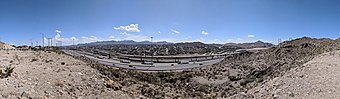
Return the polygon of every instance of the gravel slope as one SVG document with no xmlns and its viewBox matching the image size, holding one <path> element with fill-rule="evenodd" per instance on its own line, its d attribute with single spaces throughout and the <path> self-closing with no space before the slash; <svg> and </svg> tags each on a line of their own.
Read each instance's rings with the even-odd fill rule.
<svg viewBox="0 0 340 99">
<path fill-rule="evenodd" d="M 309 99 L 319 99 L 340 98 L 340 78 L 339 80 L 340 74 L 340 51 L 333 51 L 335 52 L 330 52 L 322 54 L 310 61 L 305 64 L 301 67 L 295 68 L 291 70 L 281 77 L 277 77 L 261 85 L 250 90 L 246 93 L 240 94 L 233 97 L 234 98 L 278 98 L 282 99 L 293 98 L 302 99 L 300 98 Z"/>
<path fill-rule="evenodd" d="M 0 70 L 1 68 L 4 72 L 4 68 L 10 66 L 15 67 L 14 72 L 9 78 L 4 78 L 0 79 L 0 99 L 7 98 L 11 99 L 18 98 L 31 98 L 35 99 L 46 98 L 60 99 L 81 98 L 87 98 L 91 99 L 96 98 L 118 98 L 123 99 L 129 96 L 120 91 L 115 91 L 110 88 L 106 88 L 105 83 L 109 80 L 103 76 L 96 70 L 92 68 L 83 62 L 79 60 L 74 59 L 69 56 L 53 52 L 49 52 L 51 53 L 40 51 L 41 52 L 27 51 L 0 51 Z"/>
</svg>

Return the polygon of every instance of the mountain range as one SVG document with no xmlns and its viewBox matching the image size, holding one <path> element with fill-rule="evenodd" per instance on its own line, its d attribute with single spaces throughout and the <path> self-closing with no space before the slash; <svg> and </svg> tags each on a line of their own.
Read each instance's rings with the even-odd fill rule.
<svg viewBox="0 0 340 99">
<path fill-rule="evenodd" d="M 247 49 L 252 48 L 256 48 L 271 47 L 276 45 L 269 43 L 261 41 L 256 41 L 258 42 L 244 43 L 228 43 L 224 44 L 224 47 L 240 48 Z"/>
<path fill-rule="evenodd" d="M 131 40 L 125 40 L 121 41 L 99 41 L 90 43 L 80 44 L 77 46 L 88 46 L 105 45 L 160 45 L 169 44 L 186 45 L 207 45 L 201 42 L 191 42 L 179 43 L 175 43 L 164 41 L 157 42 L 143 41 L 139 42 Z M 225 48 L 233 48 L 240 49 L 245 48 L 243 49 L 254 48 L 267 47 L 271 47 L 275 45 L 273 44 L 261 41 L 256 41 L 258 42 L 242 43 L 235 43 L 217 44 L 206 44 L 209 45 L 213 45 L 219 47 L 219 46 L 223 46 Z"/>
<path fill-rule="evenodd" d="M 163 41 L 157 42 L 143 41 L 139 42 L 131 40 L 125 40 L 121 41 L 99 41 L 90 43 L 80 44 L 78 45 L 81 46 L 86 46 L 101 45 L 138 45 L 142 44 L 147 45 L 157 45 L 168 44 L 172 44 L 174 43 Z"/>
</svg>

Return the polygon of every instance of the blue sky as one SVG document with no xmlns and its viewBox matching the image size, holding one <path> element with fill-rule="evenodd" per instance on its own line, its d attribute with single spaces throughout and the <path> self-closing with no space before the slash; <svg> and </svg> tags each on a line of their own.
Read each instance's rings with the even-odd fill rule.
<svg viewBox="0 0 340 99">
<path fill-rule="evenodd" d="M 31 40 L 36 41 L 41 45 L 41 32 L 47 37 L 62 41 L 65 44 L 72 44 L 72 38 L 78 43 L 107 40 L 128 40 L 130 39 L 138 41 L 150 40 L 150 37 L 154 37 L 154 41 L 186 42 L 187 41 L 199 41 L 207 43 L 248 42 L 260 40 L 276 43 L 278 38 L 284 39 L 295 38 L 305 36 L 320 38 L 325 37 L 334 39 L 340 36 L 340 0 L 0 0 L 0 39 L 5 42 L 17 45 L 30 44 Z M 62 32 L 58 36 L 56 32 Z"/>
</svg>

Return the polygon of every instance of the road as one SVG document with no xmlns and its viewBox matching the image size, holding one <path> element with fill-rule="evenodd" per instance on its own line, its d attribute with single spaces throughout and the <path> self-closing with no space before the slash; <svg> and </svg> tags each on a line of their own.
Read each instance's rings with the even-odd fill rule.
<svg viewBox="0 0 340 99">
<path fill-rule="evenodd" d="M 98 63 L 119 68 L 131 69 L 145 71 L 171 71 L 184 70 L 194 68 L 202 67 L 206 66 L 210 66 L 216 63 L 219 63 L 223 58 L 211 60 L 201 61 L 197 63 L 198 62 L 189 62 L 189 64 L 185 64 L 169 63 L 155 63 L 152 65 L 146 65 L 142 64 L 139 62 L 135 62 L 131 61 L 131 63 L 121 63 L 119 60 L 115 59 L 100 59 L 92 55 L 91 54 L 73 50 L 62 50 L 67 54 L 73 56 L 83 56 L 89 58 L 98 62 Z"/>
</svg>

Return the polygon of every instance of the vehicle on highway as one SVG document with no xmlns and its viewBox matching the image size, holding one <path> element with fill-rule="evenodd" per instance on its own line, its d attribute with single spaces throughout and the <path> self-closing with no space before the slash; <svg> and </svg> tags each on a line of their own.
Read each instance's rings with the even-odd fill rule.
<svg viewBox="0 0 340 99">
<path fill-rule="evenodd" d="M 140 64 L 152 65 L 155 63 L 151 61 L 144 61 Z"/>
<path fill-rule="evenodd" d="M 179 62 L 177 63 L 179 64 L 189 64 L 189 61 L 181 61 Z"/>
<path fill-rule="evenodd" d="M 192 64 L 196 64 L 203 65 L 203 62 L 195 62 Z"/>
<path fill-rule="evenodd" d="M 129 60 L 120 60 L 121 63 L 131 63 L 131 61 Z"/>
<path fill-rule="evenodd" d="M 97 56 L 98 59 L 104 59 L 106 57 L 104 56 Z"/>
</svg>

